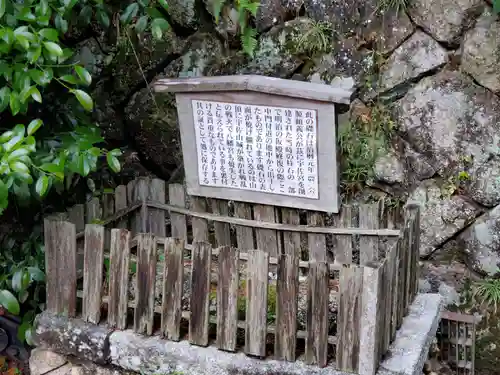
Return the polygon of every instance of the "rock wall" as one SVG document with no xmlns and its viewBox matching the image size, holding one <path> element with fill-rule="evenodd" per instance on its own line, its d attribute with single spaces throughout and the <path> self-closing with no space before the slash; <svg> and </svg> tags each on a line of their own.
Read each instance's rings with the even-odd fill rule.
<svg viewBox="0 0 500 375">
<path fill-rule="evenodd" d="M 500 113 L 500 20 L 492 11 L 490 2 L 481 0 L 412 0 L 397 9 L 386 9 L 385 3 L 406 3 L 375 0 L 262 0 L 255 22 L 259 34 L 257 50 L 251 58 L 241 52 L 234 22 L 234 9 L 228 7 L 217 25 L 212 18 L 212 1 L 173 0 L 168 3 L 173 27 L 162 42 L 156 42 L 147 34 L 132 40 L 113 31 L 83 42 L 80 55 L 95 76 L 94 95 L 97 102 L 96 116 L 108 139 L 129 142 L 137 152 L 144 166 L 160 177 L 167 179 L 182 162 L 174 97 L 170 95 L 154 96 L 146 83 L 165 77 L 202 76 L 236 74 L 256 74 L 354 87 L 358 97 L 340 125 L 348 129 L 360 115 L 373 119 L 373 108 L 381 106 L 390 117 L 382 117 L 383 122 L 394 122 L 383 153 L 374 160 L 364 193 L 356 196 L 386 196 L 395 201 L 413 200 L 422 203 L 421 236 L 421 256 L 428 287 L 455 297 L 460 277 L 450 277 L 450 259 L 456 260 L 454 270 L 460 274 L 495 274 L 500 260 Z"/>
</svg>

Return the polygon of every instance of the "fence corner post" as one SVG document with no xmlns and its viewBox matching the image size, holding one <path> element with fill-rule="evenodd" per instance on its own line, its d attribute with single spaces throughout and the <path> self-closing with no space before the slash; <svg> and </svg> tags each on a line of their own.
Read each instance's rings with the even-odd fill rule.
<svg viewBox="0 0 500 375">
<path fill-rule="evenodd" d="M 360 336 L 360 353 L 358 365 L 358 371 L 359 375 L 375 375 L 379 364 L 381 332 L 380 333 L 381 323 L 381 318 L 382 286 L 381 267 L 363 266 L 363 285 L 361 303 Z"/>
</svg>

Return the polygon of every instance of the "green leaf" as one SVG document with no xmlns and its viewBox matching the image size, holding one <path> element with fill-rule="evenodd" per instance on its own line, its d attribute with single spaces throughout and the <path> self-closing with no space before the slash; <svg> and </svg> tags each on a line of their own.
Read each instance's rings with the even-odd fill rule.
<svg viewBox="0 0 500 375">
<path fill-rule="evenodd" d="M 43 121 L 39 119 L 35 119 L 30 122 L 27 129 L 27 134 L 30 135 L 34 134 L 42 125 L 43 123 Z"/>
<path fill-rule="evenodd" d="M 500 0 L 493 0 L 493 9 L 495 13 L 500 13 Z"/>
<path fill-rule="evenodd" d="M 17 270 L 12 277 L 11 285 L 13 290 L 16 292 L 20 292 L 23 289 L 22 286 L 23 271 L 21 270 Z"/>
<path fill-rule="evenodd" d="M 38 85 L 45 86 L 51 82 L 52 78 L 52 76 L 49 70 L 42 71 L 40 70 L 33 69 L 29 71 L 29 75 L 33 81 L 37 83 Z"/>
<path fill-rule="evenodd" d="M 19 161 L 15 161 L 9 164 L 9 165 L 12 170 L 17 173 L 22 174 L 29 174 L 29 168 L 23 163 Z"/>
<path fill-rule="evenodd" d="M 45 280 L 45 275 L 43 271 L 42 271 L 37 267 L 27 267 L 27 269 L 33 281 L 42 282 Z"/>
<path fill-rule="evenodd" d="M 152 21 L 151 28 L 154 39 L 161 39 L 163 32 L 167 30 L 169 26 L 168 22 L 163 18 L 156 18 Z"/>
<path fill-rule="evenodd" d="M 20 104 L 19 96 L 17 92 L 11 92 L 10 95 L 10 100 L 9 102 L 11 111 L 14 116 L 18 114 L 20 110 L 21 102 Z"/>
<path fill-rule="evenodd" d="M 63 51 L 61 47 L 57 44 L 53 42 L 43 42 L 44 46 L 49 53 L 54 56 L 56 56 L 58 57 L 63 55 Z"/>
<path fill-rule="evenodd" d="M 2 18 L 5 13 L 6 9 L 6 4 L 7 0 L 0 0 L 0 18 Z"/>
<path fill-rule="evenodd" d="M 27 52 L 26 56 L 31 63 L 33 63 L 37 62 L 41 55 L 42 54 L 42 50 L 41 46 L 31 46 L 29 50 Z"/>
<path fill-rule="evenodd" d="M 17 332 L 17 339 L 22 343 L 24 343 L 26 336 L 26 332 L 30 329 L 31 325 L 29 322 L 24 322 L 18 327 Z"/>
<path fill-rule="evenodd" d="M 145 16 L 140 17 L 136 24 L 135 23 L 135 28 L 138 34 L 144 32 L 147 26 L 149 18 L 147 15 L 143 15 Z"/>
<path fill-rule="evenodd" d="M 35 346 L 35 343 L 33 339 L 33 329 L 31 326 L 26 332 L 25 336 L 26 342 L 27 344 L 31 346 Z"/>
<path fill-rule="evenodd" d="M 117 173 L 120 171 L 121 167 L 119 161 L 115 156 L 110 153 L 109 152 L 106 156 L 107 162 L 109 166 L 113 172 Z"/>
<path fill-rule="evenodd" d="M 160 0 L 158 1 L 163 8 L 164 10 L 168 11 L 168 4 L 166 0 Z"/>
<path fill-rule="evenodd" d="M 35 188 L 36 193 L 41 197 L 43 197 L 46 193 L 48 189 L 49 183 L 48 177 L 44 174 L 40 176 L 36 183 Z"/>
<path fill-rule="evenodd" d="M 256 37 L 257 33 L 256 29 L 250 28 L 246 28 L 244 32 L 241 37 L 241 41 L 244 52 L 248 54 L 251 58 L 253 55 L 258 43 Z"/>
<path fill-rule="evenodd" d="M 83 83 L 87 85 L 87 86 L 91 84 L 92 80 L 92 78 L 90 74 L 84 67 L 80 66 L 75 66 L 74 68 L 78 76 Z"/>
<path fill-rule="evenodd" d="M 79 16 L 82 21 L 85 25 L 89 24 L 91 22 L 92 14 L 92 7 L 88 5 L 85 5 L 81 10 Z"/>
<path fill-rule="evenodd" d="M 122 151 L 119 149 L 114 149 L 108 152 L 110 153 L 110 154 L 114 156 L 120 156 L 122 155 Z"/>
<path fill-rule="evenodd" d="M 254 17 L 256 17 L 258 9 L 258 8 L 260 4 L 259 2 L 248 2 L 246 5 L 245 9 L 249 11 Z"/>
<path fill-rule="evenodd" d="M 99 9 L 96 14 L 98 22 L 106 28 L 109 28 L 110 24 L 110 20 L 108 14 L 103 10 Z"/>
<path fill-rule="evenodd" d="M 127 6 L 127 7 L 124 12 L 120 17 L 121 22 L 125 24 L 129 24 L 132 19 L 137 15 L 139 8 L 139 4 L 134 2 Z"/>
<path fill-rule="evenodd" d="M 1 305 L 10 313 L 14 315 L 19 315 L 20 311 L 20 306 L 16 298 L 10 291 L 6 290 L 0 290 L 0 305 Z"/>
<path fill-rule="evenodd" d="M 30 151 L 26 148 L 22 147 L 13 151 L 13 152 L 8 155 L 7 160 L 8 161 L 13 161 L 13 160 L 21 158 L 22 159 L 30 153 Z"/>
<path fill-rule="evenodd" d="M 23 90 L 20 95 L 20 99 L 22 103 L 26 102 L 26 100 L 30 97 L 31 97 L 36 101 L 40 103 L 42 102 L 42 98 L 40 93 L 36 86 L 29 86 L 29 87 Z"/>
<path fill-rule="evenodd" d="M 7 107 L 9 105 L 10 93 L 11 92 L 9 87 L 6 86 L 0 89 L 0 112 L 3 112 Z"/>
<path fill-rule="evenodd" d="M 93 109 L 93 102 L 90 96 L 85 92 L 81 90 L 73 90 L 72 92 L 85 110 L 90 111 L 94 110 Z"/>
<path fill-rule="evenodd" d="M 59 79 L 65 82 L 76 85 L 78 82 L 77 78 L 71 75 L 66 75 L 59 77 Z"/>
<path fill-rule="evenodd" d="M 68 22 L 58 13 L 55 18 L 55 25 L 58 30 L 63 34 L 67 33 L 68 29 Z"/>
<path fill-rule="evenodd" d="M 57 42 L 59 38 L 59 34 L 57 30 L 52 28 L 44 28 L 39 31 L 39 35 L 46 39 L 51 41 L 53 42 Z"/>
</svg>

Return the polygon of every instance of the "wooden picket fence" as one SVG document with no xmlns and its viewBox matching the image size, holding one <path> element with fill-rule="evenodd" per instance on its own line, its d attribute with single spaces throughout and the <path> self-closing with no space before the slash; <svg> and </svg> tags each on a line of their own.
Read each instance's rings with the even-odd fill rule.
<svg viewBox="0 0 500 375">
<path fill-rule="evenodd" d="M 47 279 L 47 309 L 54 313 L 78 316 L 94 324 L 105 322 L 116 329 L 126 329 L 130 324 L 137 333 L 149 335 L 158 333 L 167 339 L 177 341 L 187 338 L 192 345 L 205 346 L 213 344 L 225 351 L 243 350 L 246 354 L 263 358 L 271 356 L 278 360 L 294 361 L 298 359 L 321 367 L 330 366 L 362 375 L 374 375 L 417 291 L 417 268 L 419 241 L 419 210 L 417 206 L 406 207 L 402 229 L 380 229 L 381 215 L 379 204 L 361 206 L 358 213 L 351 207 L 345 207 L 332 226 L 325 226 L 323 213 L 186 196 L 183 185 L 171 184 L 167 189 L 163 180 L 142 178 L 116 188 L 114 194 L 107 194 L 44 220 Z M 306 279 L 306 307 L 305 328 L 298 325 L 298 302 L 301 277 Z M 270 282 L 276 283 L 275 319 L 270 323 L 268 317 Z M 189 309 L 182 307 L 186 292 L 183 286 L 187 263 L 190 270 Z M 156 294 L 157 269 L 161 269 L 161 303 L 155 303 Z M 135 280 L 135 298 L 130 301 L 128 296 L 131 273 Z M 244 319 L 241 318 L 238 305 L 242 294 L 244 298 Z M 332 297 L 336 308 L 336 324 L 332 327 Z M 211 275 L 216 264 L 216 287 L 212 286 Z M 215 291 L 216 314 L 209 309 Z M 277 273 L 276 282 L 269 279 L 269 271 Z M 241 278 L 245 278 L 244 292 L 240 290 Z M 352 227 L 357 216 L 358 227 Z M 131 272 L 132 262 L 136 265 L 135 271 Z M 82 265 L 77 258 L 83 254 Z M 187 336 L 182 332 L 187 325 Z"/>
</svg>

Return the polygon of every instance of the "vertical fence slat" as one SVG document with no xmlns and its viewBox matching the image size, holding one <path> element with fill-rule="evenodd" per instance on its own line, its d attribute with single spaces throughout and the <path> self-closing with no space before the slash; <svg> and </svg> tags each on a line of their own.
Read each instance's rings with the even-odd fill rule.
<svg viewBox="0 0 500 375">
<path fill-rule="evenodd" d="M 155 294 L 156 270 L 157 257 L 156 256 L 156 238 L 151 234 L 144 234 L 142 233 L 138 235 L 137 245 L 138 244 L 137 252 L 136 295 L 136 303 L 134 315 L 134 330 L 139 333 L 146 333 L 152 336 L 153 329 Z"/>
<path fill-rule="evenodd" d="M 182 214 L 171 212 L 170 216 L 171 224 L 171 237 L 176 238 L 183 239 L 186 245 L 188 241 L 187 232 L 186 216 Z M 186 207 L 186 203 L 185 190 L 183 185 L 179 184 L 169 184 L 169 200 L 170 204 L 181 207 Z"/>
<path fill-rule="evenodd" d="M 237 334 L 238 308 L 239 272 L 239 250 L 228 246 L 220 247 L 218 256 L 219 266 L 218 281 L 216 294 L 217 304 L 217 347 L 222 350 L 235 351 Z"/>
<path fill-rule="evenodd" d="M 322 262 L 327 262 L 326 235 L 313 233 L 308 234 L 309 254 L 309 260 L 313 261 Z M 307 214 L 307 219 L 308 225 L 313 226 L 324 226 L 324 219 L 323 214 L 317 212 L 313 212 L 309 211 Z"/>
<path fill-rule="evenodd" d="M 394 295 L 392 299 L 391 328 L 391 342 L 395 337 L 396 332 L 399 327 L 398 324 L 398 317 L 400 305 L 401 297 L 399 293 L 400 287 L 400 274 L 399 270 L 400 266 L 401 240 L 401 236 L 396 243 L 393 256 L 394 258 L 392 264 L 392 279 L 393 291 Z"/>
<path fill-rule="evenodd" d="M 372 204 L 364 204 L 359 207 L 359 228 L 366 229 L 379 229 L 379 223 L 380 203 L 376 203 Z M 379 238 L 375 236 L 361 236 L 359 241 L 360 253 L 360 265 L 365 265 L 371 262 L 378 260 L 378 251 L 379 247 L 378 244 Z"/>
<path fill-rule="evenodd" d="M 111 216 L 115 213 L 114 192 L 113 194 L 105 193 L 102 197 L 102 219 L 106 219 Z M 104 241 L 104 246 L 107 250 L 110 248 L 110 244 L 111 228 L 105 228 Z M 112 224 L 113 226 L 117 223 L 113 222 Z"/>
<path fill-rule="evenodd" d="M 133 237 L 139 233 L 146 233 L 148 230 L 148 213 L 147 215 L 148 209 L 144 205 L 141 209 L 132 214 L 131 219 L 131 228 Z M 133 186 L 132 199 L 135 202 L 142 201 L 146 201 L 149 193 L 149 180 L 144 178 L 135 179 L 135 183 L 131 185 Z"/>
<path fill-rule="evenodd" d="M 194 217 L 192 217 L 193 242 L 209 242 L 208 229 L 208 221 L 205 219 Z M 207 212 L 207 207 L 206 200 L 203 198 L 195 197 L 191 197 L 191 210 L 198 212 Z"/>
<path fill-rule="evenodd" d="M 89 201 L 85 204 L 86 215 L 86 219 L 85 222 L 89 224 L 93 223 L 97 220 L 101 219 L 101 208 L 99 199 L 96 196 Z"/>
<path fill-rule="evenodd" d="M 75 225 L 71 223 L 62 221 L 53 221 L 45 218 L 44 223 L 45 255 L 46 262 L 47 294 L 47 310 L 53 313 L 60 314 L 64 314 L 73 317 L 76 315 L 76 284 L 77 280 L 76 267 L 76 232 Z"/>
<path fill-rule="evenodd" d="M 115 202 L 115 211 L 119 211 L 123 209 L 127 208 L 127 189 L 125 185 L 119 185 L 115 190 L 114 198 Z M 116 222 L 114 226 L 114 227 L 119 228 L 127 228 L 127 218 L 122 218 Z"/>
<path fill-rule="evenodd" d="M 409 304 L 411 304 L 418 291 L 418 268 L 420 252 L 420 210 L 418 204 L 408 204 L 407 209 L 411 212 L 412 220 L 412 236 L 410 246 L 411 251 L 410 252 L 411 260 L 410 265 L 410 286 L 409 290 L 410 296 Z"/>
<path fill-rule="evenodd" d="M 77 234 L 78 233 L 83 232 L 85 228 L 85 206 L 82 204 L 77 204 L 73 206 L 68 210 L 68 218 L 71 223 L 75 224 L 75 229 Z"/>
<path fill-rule="evenodd" d="M 271 257 L 277 257 L 278 253 L 278 249 L 277 234 L 275 230 L 263 229 L 256 229 L 256 233 L 257 249 L 267 251 Z M 258 221 L 267 222 L 275 222 L 275 213 L 274 206 L 262 205 L 254 205 L 254 219 Z"/>
<path fill-rule="evenodd" d="M 387 246 L 386 259 L 385 261 L 386 265 L 385 271 L 386 275 L 385 280 L 386 284 L 385 305 L 383 314 L 385 315 L 384 330 L 384 353 L 388 348 L 392 338 L 392 322 L 394 302 L 399 297 L 396 295 L 397 289 L 396 291 L 397 286 L 395 283 L 395 266 L 397 254 L 397 243 L 388 239 L 386 244 Z"/>
<path fill-rule="evenodd" d="M 400 281 L 398 287 L 398 294 L 399 298 L 398 309 L 398 314 L 397 327 L 401 326 L 403 319 L 405 315 L 408 297 L 407 299 L 406 289 L 407 277 L 408 272 L 407 268 L 409 253 L 410 228 L 408 227 L 408 223 L 405 219 L 405 224 L 402 230 L 402 235 L 399 240 L 400 244 L 400 261 L 399 268 L 398 277 Z"/>
<path fill-rule="evenodd" d="M 353 235 L 335 235 L 334 238 L 335 248 L 334 252 L 335 256 L 335 263 L 340 264 L 349 264 L 353 263 Z M 340 228 L 348 228 L 353 227 L 353 214 L 354 210 L 353 206 L 342 206 L 340 214 L 337 217 L 336 226 Z"/>
<path fill-rule="evenodd" d="M 240 226 L 236 226 L 237 246 L 240 251 L 245 252 L 249 250 L 254 249 L 254 244 L 253 229 L 249 227 Z M 251 206 L 244 203 L 236 202 L 234 203 L 235 211 L 235 217 L 247 219 L 252 219 Z"/>
<path fill-rule="evenodd" d="M 284 254 L 278 255 L 277 284 L 276 289 L 277 293 L 276 316 L 275 351 L 275 355 L 276 359 L 291 361 L 295 361 L 296 343 L 297 319 L 297 309 L 298 283 L 299 269 L 298 264 L 299 260 L 301 243 L 300 238 L 300 233 L 296 232 L 284 232 L 283 235 Z M 289 209 L 282 209 L 282 223 L 296 225 L 300 224 L 299 214 L 297 210 Z"/>
<path fill-rule="evenodd" d="M 105 228 L 100 225 L 87 224 L 85 228 L 84 264 L 83 287 L 83 295 L 82 316 L 83 320 L 96 324 L 100 322 L 102 296 L 101 296 L 103 276 L 104 248 L 104 242 Z"/>
<path fill-rule="evenodd" d="M 247 269 L 246 294 L 246 319 L 245 342 L 245 353 L 256 356 L 265 357 L 266 353 L 267 315 L 268 278 L 269 258 L 269 253 L 262 250 L 249 250 L 248 254 Z"/>
<path fill-rule="evenodd" d="M 191 291 L 190 306 L 191 310 L 189 326 L 189 339 L 191 343 L 200 346 L 208 346 L 209 304 L 210 284 L 211 256 L 212 248 L 210 243 L 206 242 L 193 242 L 192 258 Z"/>
<path fill-rule="evenodd" d="M 348 266 L 342 268 L 340 272 L 339 291 L 338 320 L 337 326 L 338 328 L 338 342 L 336 356 L 337 367 L 342 371 L 352 372 L 357 373 L 358 369 L 360 352 L 360 323 L 362 318 L 361 313 L 362 301 L 361 301 L 363 285 L 363 268 L 355 266 Z"/>
<path fill-rule="evenodd" d="M 360 327 L 360 353 L 363 353 L 359 357 L 358 367 L 359 375 L 375 375 L 379 363 L 380 327 L 378 323 L 380 314 L 381 296 L 380 297 L 381 272 L 381 268 L 363 267 L 363 279 L 362 300 Z"/>
<path fill-rule="evenodd" d="M 328 322 L 329 287 L 328 284 L 329 279 L 328 264 L 325 262 L 313 262 L 309 263 L 307 307 L 306 327 L 307 333 L 306 337 L 305 362 L 309 364 L 314 364 L 324 368 L 327 364 L 328 340 Z"/>
<path fill-rule="evenodd" d="M 182 308 L 183 282 L 184 269 L 183 262 L 184 239 L 174 238 L 165 238 L 165 260 L 163 274 L 162 312 L 161 319 L 161 330 L 164 337 L 176 341 L 180 341 L 180 328 Z"/>
<path fill-rule="evenodd" d="M 392 302 L 391 289 L 390 261 L 387 257 L 381 266 L 382 276 L 381 289 L 380 296 L 384 297 L 380 300 L 380 313 L 379 317 L 380 333 L 379 360 L 381 360 L 389 346 L 390 338 L 390 323 Z"/>
<path fill-rule="evenodd" d="M 127 323 L 128 291 L 129 287 L 128 283 L 129 277 L 130 232 L 124 229 L 111 229 L 109 279 L 109 292 L 108 315 L 108 325 L 121 329 L 126 329 Z"/>
<path fill-rule="evenodd" d="M 214 222 L 214 226 L 216 245 L 217 247 L 226 246 L 231 246 L 230 226 L 228 223 L 218 222 Z M 228 216 L 229 210 L 228 201 L 216 199 L 211 200 L 212 205 L 212 209 L 213 213 L 219 215 L 224 216 Z"/>
<path fill-rule="evenodd" d="M 160 209 L 152 208 L 148 208 L 148 223 L 149 221 L 148 230 L 149 232 L 159 237 L 166 237 L 166 228 L 165 211 Z M 149 183 L 149 189 L 148 200 L 159 203 L 165 203 L 166 196 L 165 183 L 162 179 L 152 179 Z"/>
</svg>

